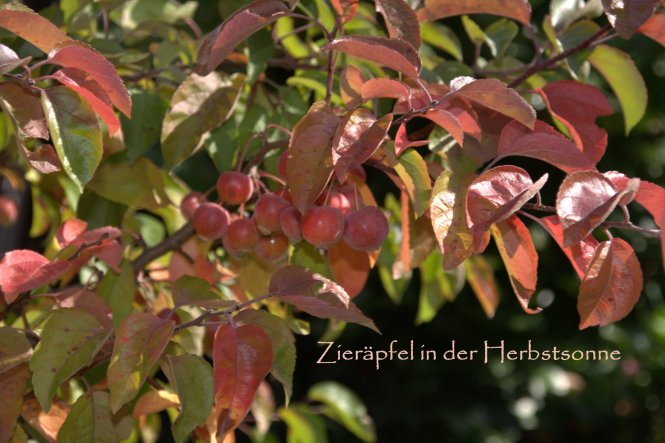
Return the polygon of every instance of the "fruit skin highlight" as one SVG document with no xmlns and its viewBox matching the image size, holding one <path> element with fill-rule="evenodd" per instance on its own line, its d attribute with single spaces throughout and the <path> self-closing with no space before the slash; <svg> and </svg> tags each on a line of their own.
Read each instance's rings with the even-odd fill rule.
<svg viewBox="0 0 665 443">
<path fill-rule="evenodd" d="M 222 203 L 233 205 L 239 205 L 245 203 L 250 200 L 254 192 L 254 186 L 252 180 L 248 175 L 235 171 L 227 171 L 222 173 L 218 179 L 216 186 L 219 198 Z"/>
<path fill-rule="evenodd" d="M 230 222 L 230 216 L 227 210 L 215 203 L 207 202 L 200 205 L 193 214 L 192 221 L 192 225 L 197 234 L 208 239 L 212 240 L 221 238 L 227 229 Z"/>
<path fill-rule="evenodd" d="M 309 243 L 317 247 L 322 248 L 336 243 L 342 236 L 344 229 L 344 217 L 341 211 L 336 208 L 325 206 L 314 206 L 308 210 L 302 218 L 300 226 L 303 238 Z"/>
<path fill-rule="evenodd" d="M 386 238 L 389 230 L 388 222 L 385 216 L 381 210 L 372 206 L 367 206 L 356 211 L 346 216 L 343 236 L 348 245 L 352 248 L 361 251 L 373 251 L 379 249 Z"/>
</svg>

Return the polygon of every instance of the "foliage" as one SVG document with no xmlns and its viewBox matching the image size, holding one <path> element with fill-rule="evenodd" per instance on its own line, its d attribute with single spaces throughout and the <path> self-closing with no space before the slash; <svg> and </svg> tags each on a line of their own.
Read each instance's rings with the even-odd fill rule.
<svg viewBox="0 0 665 443">
<path fill-rule="evenodd" d="M 296 358 L 294 334 L 308 335 L 310 316 L 331 320 L 327 336 L 339 335 L 347 322 L 380 330 L 353 302 L 376 267 L 390 297 L 398 301 L 416 269 L 421 275 L 421 297 L 417 323 L 430 321 L 443 304 L 454 299 L 467 279 L 487 317 L 494 317 L 500 301 L 493 266 L 483 255 L 493 238 L 520 308 L 536 316 L 543 308 L 536 294 L 539 258 L 527 220 L 553 237 L 581 280 L 577 302 L 580 329 L 607 325 L 628 316 L 641 296 L 644 275 L 632 245 L 614 234 L 626 230 L 659 239 L 665 252 L 665 189 L 655 183 L 596 168 L 608 148 L 608 134 L 595 120 L 615 113 L 613 103 L 596 81 L 602 77 L 622 110 L 626 135 L 642 120 L 649 92 L 631 56 L 608 42 L 641 33 L 665 46 L 661 1 L 602 2 L 602 8 L 554 2 L 540 29 L 533 23 L 529 2 L 496 0 L 254 1 L 233 12 L 220 2 L 222 21 L 203 38 L 196 9 L 204 4 L 161 1 L 62 2 L 37 14 L 22 4 L 8 2 L 0 10 L 0 26 L 6 30 L 0 50 L 0 172 L 15 189 L 30 186 L 33 199 L 31 236 L 41 238 L 42 250 L 9 250 L 0 263 L 0 393 L 0 442 L 25 439 L 25 433 L 51 441 L 118 441 L 147 438 L 167 411 L 175 440 L 231 441 L 240 430 L 256 441 L 272 441 L 274 417 L 286 423 L 288 441 L 325 441 L 324 415 L 364 441 L 376 441 L 375 429 L 361 400 L 345 387 L 330 381 L 312 386 L 305 401 L 290 404 Z M 474 50 L 470 59 L 455 32 L 442 23 L 459 15 Z M 1 196 L 0 223 L 12 226 L 18 217 L 17 201 Z M 517 164 L 515 157 L 529 157 L 554 168 L 538 178 Z M 558 168 L 565 173 L 551 206 L 541 201 Z M 268 374 L 283 386 L 284 408 L 277 409 Z M 636 203 L 650 213 L 650 221 L 633 224 L 630 212 Z M 382 178 L 394 185 L 381 206 L 376 201 Z M 484 28 L 467 15 L 502 16 Z"/>
</svg>

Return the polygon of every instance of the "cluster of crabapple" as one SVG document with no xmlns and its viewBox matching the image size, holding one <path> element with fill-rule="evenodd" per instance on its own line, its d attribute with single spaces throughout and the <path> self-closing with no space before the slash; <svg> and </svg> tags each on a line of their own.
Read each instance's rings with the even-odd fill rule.
<svg viewBox="0 0 665 443">
<path fill-rule="evenodd" d="M 305 241 L 322 250 L 343 239 L 353 249 L 368 252 L 378 250 L 388 234 L 389 227 L 387 219 L 381 210 L 373 206 L 363 205 L 357 189 L 357 182 L 366 178 L 364 169 L 359 166 L 351 172 L 349 180 L 343 184 L 333 181 L 310 208 L 302 215 L 293 204 L 288 189 L 283 187 L 276 191 L 260 193 L 253 204 L 252 216 L 245 215 L 245 208 L 262 187 L 252 176 L 236 171 L 226 171 L 219 176 L 216 187 L 220 203 L 208 202 L 203 194 L 192 192 L 181 201 L 181 212 L 190 220 L 195 231 L 199 236 L 212 240 L 221 240 L 225 251 L 232 256 L 240 256 L 253 251 L 258 258 L 271 264 L 287 258 L 289 245 Z M 280 175 L 285 176 L 284 161 L 280 161 Z M 238 208 L 237 212 L 231 214 L 227 208 Z"/>
</svg>

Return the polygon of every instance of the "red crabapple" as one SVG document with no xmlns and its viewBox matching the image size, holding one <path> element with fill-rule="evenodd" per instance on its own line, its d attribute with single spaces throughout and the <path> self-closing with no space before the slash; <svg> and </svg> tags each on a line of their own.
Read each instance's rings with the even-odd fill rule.
<svg viewBox="0 0 665 443">
<path fill-rule="evenodd" d="M 339 209 L 327 206 L 314 206 L 307 211 L 301 220 L 301 230 L 303 238 L 309 243 L 317 247 L 325 247 L 337 242 L 341 237 L 344 230 L 344 217 L 342 213 Z"/>
<path fill-rule="evenodd" d="M 231 223 L 222 237 L 224 247 L 230 254 L 235 255 L 244 253 L 252 250 L 259 238 L 259 234 L 253 219 L 238 219 Z"/>
<path fill-rule="evenodd" d="M 219 176 L 216 186 L 219 198 L 221 202 L 232 205 L 239 205 L 245 203 L 252 197 L 254 190 L 253 182 L 248 175 L 234 171 L 226 171 Z"/>
<path fill-rule="evenodd" d="M 285 235 L 281 233 L 276 233 L 269 236 L 260 236 L 253 250 L 260 259 L 268 263 L 273 263 L 281 260 L 287 257 L 288 253 L 289 241 Z"/>
<path fill-rule="evenodd" d="M 296 243 L 300 242 L 302 239 L 302 235 L 300 226 L 301 216 L 300 212 L 295 207 L 291 206 L 283 210 L 280 214 L 280 227 L 282 232 L 288 237 L 291 242 Z"/>
<path fill-rule="evenodd" d="M 182 199 L 180 206 L 181 211 L 184 216 L 188 220 L 192 218 L 194 213 L 199 206 L 206 201 L 206 197 L 202 194 L 198 192 L 191 192 Z"/>
<path fill-rule="evenodd" d="M 279 216 L 282 210 L 292 205 L 288 201 L 272 193 L 268 193 L 260 196 L 255 205 L 253 217 L 260 232 L 265 235 L 280 231 Z"/>
<path fill-rule="evenodd" d="M 388 221 L 382 211 L 376 207 L 368 206 L 351 213 L 345 218 L 344 239 L 351 248 L 362 251 L 373 251 L 379 249 L 383 242 L 387 236 L 389 229 Z"/>
<path fill-rule="evenodd" d="M 230 216 L 228 212 L 217 203 L 207 202 L 200 205 L 193 214 L 192 220 L 192 224 L 196 232 L 203 237 L 210 239 L 220 239 L 228 227 L 230 220 Z"/>
</svg>

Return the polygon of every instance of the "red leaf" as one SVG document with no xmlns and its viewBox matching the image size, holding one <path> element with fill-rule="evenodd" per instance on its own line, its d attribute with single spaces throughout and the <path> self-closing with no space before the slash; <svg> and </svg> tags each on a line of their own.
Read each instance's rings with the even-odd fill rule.
<svg viewBox="0 0 665 443">
<path fill-rule="evenodd" d="M 379 332 L 373 321 L 366 317 L 356 306 L 342 287 L 330 280 L 305 268 L 297 266 L 286 266 L 275 273 L 270 280 L 269 293 L 283 301 L 292 304 L 301 310 L 311 315 L 322 318 L 328 318 L 360 324 L 373 330 Z"/>
<path fill-rule="evenodd" d="M 344 67 L 339 77 L 340 89 L 340 94 L 347 109 L 352 109 L 361 104 L 363 100 L 361 97 L 361 90 L 365 81 L 363 76 L 359 69 L 351 65 Z"/>
<path fill-rule="evenodd" d="M 496 79 L 485 79 L 477 80 L 470 77 L 457 77 L 450 82 L 450 88 L 453 93 L 451 96 L 463 97 L 476 103 L 514 119 L 531 129 L 535 127 L 536 114 L 533 108 L 512 88 L 508 88 L 506 84 Z"/>
<path fill-rule="evenodd" d="M 479 255 L 470 257 L 464 262 L 467 279 L 483 310 L 488 318 L 493 318 L 500 301 L 500 297 L 497 285 L 494 276 L 494 271 L 492 266 L 485 257 Z"/>
<path fill-rule="evenodd" d="M 556 206 L 557 212 L 563 226 L 564 246 L 570 246 L 578 243 L 585 238 L 608 217 L 620 201 L 632 188 L 636 188 L 640 181 L 634 181 L 621 192 L 617 192 L 610 180 L 598 172 L 590 171 L 578 171 L 566 177 L 560 186 L 557 196 Z"/>
<path fill-rule="evenodd" d="M 407 128 L 405 122 L 401 123 L 395 136 L 395 155 L 399 157 L 405 150 L 411 147 L 415 147 L 424 146 L 429 144 L 429 140 L 417 140 L 413 141 L 408 139 Z"/>
<path fill-rule="evenodd" d="M 616 31 L 618 35 L 625 39 L 631 38 L 636 31 L 653 15 L 658 5 L 662 3 L 662 0 L 625 0 L 621 1 L 613 0 L 602 0 L 603 5 L 606 14 L 609 21 Z"/>
<path fill-rule="evenodd" d="M 198 51 L 196 66 L 194 72 L 200 75 L 204 76 L 215 70 L 240 43 L 256 32 L 289 12 L 287 5 L 279 0 L 256 0 L 233 14 L 211 32 L 203 41 Z"/>
<path fill-rule="evenodd" d="M 87 223 L 78 219 L 71 219 L 64 222 L 60 227 L 56 233 L 56 238 L 61 248 L 65 248 L 70 246 L 81 247 L 86 246 L 79 254 L 78 258 L 72 259 L 72 268 L 75 271 L 89 261 L 92 256 L 96 257 L 107 263 L 114 270 L 119 272 L 119 265 L 123 255 L 124 247 L 117 240 L 121 235 L 121 231 L 117 228 L 109 226 L 96 229 L 91 231 L 87 231 Z"/>
<path fill-rule="evenodd" d="M 560 121 L 567 128 L 577 147 L 595 164 L 603 157 L 607 144 L 607 132 L 596 125 L 596 119 L 600 116 L 612 115 L 613 111 L 607 98 L 599 89 L 594 86 L 571 80 L 562 80 L 547 84 L 544 88 L 536 90 L 543 98 L 551 114 Z"/>
<path fill-rule="evenodd" d="M 99 84 L 85 72 L 79 69 L 73 68 L 64 68 L 55 72 L 52 76 L 62 84 L 72 89 L 85 99 L 104 122 L 109 130 L 109 134 L 112 135 L 116 133 L 120 127 L 120 123 L 113 110 L 113 107 L 109 96 Z"/>
<path fill-rule="evenodd" d="M 49 62 L 67 68 L 73 68 L 81 70 L 85 72 L 88 80 L 94 80 L 106 93 L 115 107 L 127 117 L 131 117 L 131 100 L 128 92 L 123 82 L 118 75 L 113 65 L 102 55 L 90 46 L 84 43 L 76 41 L 70 41 L 57 46 L 49 52 Z M 86 81 L 85 86 L 91 85 Z"/>
<path fill-rule="evenodd" d="M 6 303 L 12 303 L 20 293 L 35 289 L 57 279 L 68 269 L 70 263 L 64 262 L 51 262 L 45 257 L 35 252 L 28 250 L 15 250 L 6 253 L 5 257 L 0 262 L 0 288 L 4 294 Z"/>
<path fill-rule="evenodd" d="M 327 257 L 334 277 L 337 283 L 341 285 L 351 298 L 355 297 L 361 292 L 364 287 L 368 277 L 370 269 L 370 260 L 368 252 L 353 250 L 343 239 L 327 248 Z"/>
<path fill-rule="evenodd" d="M 580 242 L 571 246 L 564 246 L 564 242 L 563 227 L 557 215 L 553 215 L 536 219 L 537 222 L 547 230 L 568 258 L 580 278 L 584 277 L 595 250 L 598 245 L 598 241 L 591 235 L 588 236 Z"/>
<path fill-rule="evenodd" d="M 215 413 L 217 417 L 217 439 L 221 442 L 228 433 L 232 431 L 243 421 L 251 406 L 259 385 L 271 370 L 273 362 L 273 351 L 270 339 L 263 329 L 257 326 L 248 324 L 240 326 L 224 325 L 219 327 L 215 334 L 213 349 L 214 377 L 215 387 Z"/>
<path fill-rule="evenodd" d="M 594 169 L 595 164 L 591 161 L 570 141 L 553 128 L 542 121 L 537 120 L 533 131 L 516 122 L 511 123 L 504 127 L 500 137 L 498 148 L 498 157 L 502 158 L 508 156 L 516 155 L 530 157 L 542 160 L 560 168 L 565 172 L 569 173 L 579 170 L 585 170 Z"/>
<path fill-rule="evenodd" d="M 403 40 L 411 44 L 414 48 L 418 49 L 421 45 L 420 26 L 417 16 L 411 7 L 403 0 L 375 0 L 376 10 L 383 16 L 389 33 L 389 37 Z"/>
<path fill-rule="evenodd" d="M 10 327 L 0 327 L 0 398 L 3 398 L 0 402 L 0 442 L 10 442 L 14 433 L 16 422 L 21 410 L 24 395 L 30 380 L 30 372 L 27 363 L 33 352 L 31 345 L 22 333 Z"/>
<path fill-rule="evenodd" d="M 358 8 L 358 4 L 360 0 L 331 0 L 332 3 L 335 10 L 339 16 L 343 17 L 342 23 L 350 22 L 355 16 L 357 12 Z"/>
<path fill-rule="evenodd" d="M 529 231 L 521 220 L 514 215 L 504 221 L 497 223 L 492 227 L 491 231 L 509 276 L 511 284 L 521 306 L 526 313 L 533 314 L 540 312 L 541 308 L 532 309 L 528 307 L 531 298 L 536 289 L 537 281 L 538 256 Z"/>
<path fill-rule="evenodd" d="M 643 284 L 643 279 L 641 267 L 633 249 L 628 243 L 618 237 L 611 240 L 600 243 L 596 250 L 580 288 L 578 299 L 578 311 L 580 315 L 579 329 L 583 329 L 592 326 L 603 326 L 619 320 L 626 316 L 633 308 L 639 299 Z"/>
<path fill-rule="evenodd" d="M 303 215 L 324 189 L 332 174 L 333 170 L 332 143 L 339 119 L 325 102 L 317 102 L 312 105 L 308 112 L 295 126 L 292 133 L 288 150 L 286 173 L 291 196 L 296 207 Z"/>
<path fill-rule="evenodd" d="M 417 52 L 412 45 L 404 41 L 400 40 L 374 36 L 354 35 L 352 36 L 347 36 L 336 39 L 323 48 L 325 50 L 336 50 L 344 53 L 380 64 L 412 78 L 418 78 L 421 68 L 421 61 Z"/>
<path fill-rule="evenodd" d="M 646 22 L 639 28 L 639 32 L 654 40 L 664 46 L 665 46 L 665 14 L 660 13 L 654 15 Z"/>
<path fill-rule="evenodd" d="M 454 114 L 441 108 L 436 108 L 428 111 L 421 116 L 430 120 L 447 131 L 455 140 L 459 145 L 463 146 L 464 134 L 461 124 Z"/>
<path fill-rule="evenodd" d="M 526 26 L 529 26 L 531 18 L 531 7 L 527 0 L 425 0 L 425 6 L 417 11 L 418 18 L 422 21 L 433 21 L 442 18 L 461 15 L 474 14 L 492 14 L 510 18 L 520 22 Z"/>
<path fill-rule="evenodd" d="M 81 287 L 71 287 L 55 294 L 55 300 L 60 308 L 75 308 L 89 313 L 95 317 L 105 329 L 109 330 L 113 329 L 112 314 L 111 308 L 105 303 L 103 299 L 93 292 Z"/>
<path fill-rule="evenodd" d="M 332 148 L 332 157 L 335 173 L 341 184 L 345 182 L 349 172 L 352 168 L 360 165 L 373 155 L 384 140 L 392 122 L 392 114 L 388 114 L 377 120 L 371 112 L 363 108 L 359 108 L 346 114 L 338 125 L 333 137 Z"/>
<path fill-rule="evenodd" d="M 48 412 L 44 412 L 36 399 L 32 398 L 24 401 L 21 412 L 21 417 L 33 428 L 38 432 L 50 443 L 56 443 L 57 439 L 57 435 L 66 418 L 69 413 L 70 407 L 66 404 L 62 402 L 53 402 Z"/>
<path fill-rule="evenodd" d="M 615 171 L 607 171 L 602 174 L 611 181 L 616 190 L 620 192 L 625 190 L 629 183 L 629 179 L 623 174 L 619 172 Z M 631 188 L 627 194 L 623 196 L 621 200 L 619 201 L 619 205 L 625 206 L 632 202 L 635 198 L 637 194 L 639 187 L 635 187 L 631 182 Z"/>
<path fill-rule="evenodd" d="M 528 173 L 519 167 L 506 165 L 493 168 L 480 175 L 469 187 L 466 197 L 466 209 L 468 225 L 474 237 L 476 253 L 482 252 L 485 246 L 478 239 L 489 229 L 492 224 L 505 220 L 517 211 L 529 200 L 534 197 L 546 182 L 548 175 L 544 175 L 534 184 Z"/>
<path fill-rule="evenodd" d="M 4 4 L 0 10 L 0 27 L 4 28 L 8 30 L 29 42 L 44 52 L 47 53 L 59 43 L 70 39 L 65 33 L 48 20 L 26 7 L 22 5 L 18 9 L 15 3 Z"/>
<path fill-rule="evenodd" d="M 362 100 L 365 101 L 377 98 L 392 98 L 406 100 L 408 103 L 411 92 L 409 87 L 400 81 L 387 78 L 375 78 L 369 80 L 362 84 L 361 91 Z"/>
</svg>

